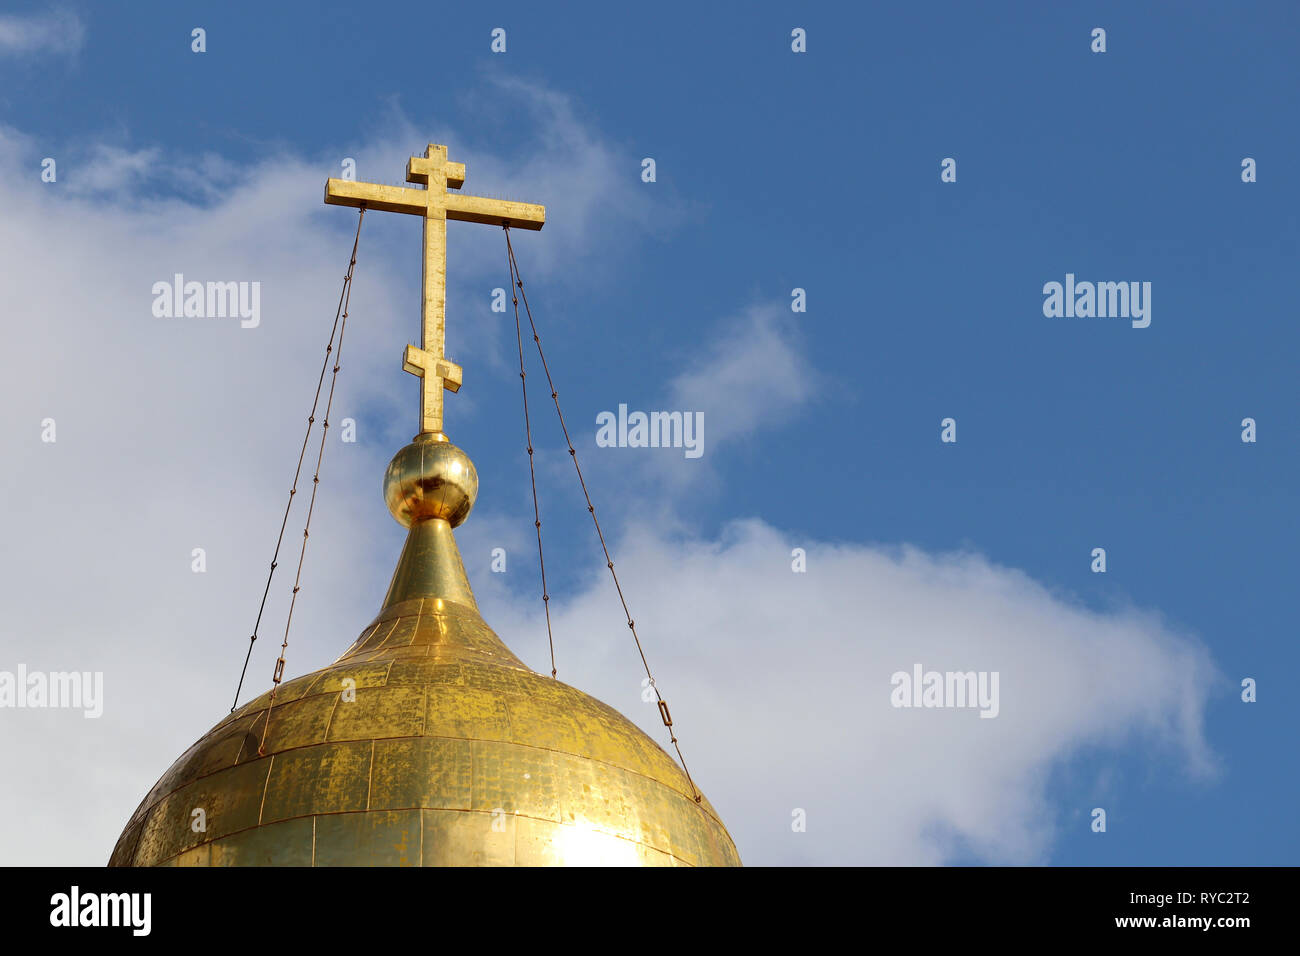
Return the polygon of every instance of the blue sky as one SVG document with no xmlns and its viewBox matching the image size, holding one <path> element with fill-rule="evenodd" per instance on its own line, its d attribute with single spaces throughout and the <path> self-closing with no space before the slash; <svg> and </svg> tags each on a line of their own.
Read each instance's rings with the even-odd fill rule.
<svg viewBox="0 0 1300 956">
<path fill-rule="evenodd" d="M 38 156 L 52 155 L 76 200 L 137 216 L 161 205 L 199 220 L 277 164 L 299 163 L 313 199 L 343 156 L 393 155 L 387 166 L 359 164 L 358 179 L 401 180 L 400 158 L 436 141 L 471 161 L 465 189 L 549 204 L 548 229 L 518 239 L 518 255 L 570 423 L 595 478 L 595 502 L 615 528 L 634 515 L 670 515 L 690 542 L 727 542 L 735 521 L 755 518 L 791 547 L 808 541 L 811 582 L 820 556 L 906 544 L 931 555 L 965 551 L 1026 575 L 1062 603 L 1100 616 L 1151 613 L 1159 633 L 1207 649 L 1214 676 L 1190 682 L 1197 752 L 1213 770 L 1134 726 L 1066 737 L 1016 770 L 1040 789 L 1047 830 L 1012 860 L 1072 864 L 1295 864 L 1297 855 L 1293 599 L 1298 521 L 1294 271 L 1300 202 L 1295 123 L 1300 7 L 1286 3 L 1196 4 L 921 3 L 873 8 L 760 4 L 724 8 L 667 4 L 621 12 L 602 5 L 487 4 L 455 15 L 408 3 L 381 14 L 356 4 L 63 5 L 60 29 L 83 32 L 73 49 L 7 50 L 0 58 L 0 121 Z M 451 225 L 448 350 L 466 369 L 467 391 L 447 399 L 449 433 L 474 456 L 485 490 L 461 540 L 472 573 L 500 527 L 520 533 L 517 570 L 485 604 L 536 601 L 525 536 L 531 532 L 512 328 L 486 308 L 491 287 L 507 284 L 503 248 L 486 227 Z M 336 498 L 394 556 L 401 539 L 376 493 L 383 465 L 413 429 L 391 409 L 414 409 L 415 385 L 394 360 L 418 320 L 418 223 L 373 213 L 362 236 L 357 292 L 395 310 L 370 347 L 392 371 L 341 399 L 360 423 L 359 492 Z M 707 410 L 724 435 L 696 466 L 650 450 L 596 448 L 593 420 L 599 410 L 665 408 L 727 359 L 770 337 L 777 359 Z M 539 389 L 533 414 L 538 444 L 551 443 L 542 478 L 553 593 L 593 588 L 593 541 Z M 326 326 L 289 327 L 267 275 L 265 333 L 306 345 L 302 363 L 247 375 L 279 437 L 298 434 Z M 1152 322 L 1044 317 L 1042 286 L 1070 273 L 1082 280 L 1151 282 Z M 321 318 L 333 304 L 355 221 L 350 209 L 300 208 L 319 250 L 295 306 Z M 751 823 L 735 835 L 746 862 L 874 862 L 869 844 L 853 859 L 789 844 L 788 827 Z M 296 451 L 289 443 L 246 492 L 262 509 L 242 552 L 260 568 Z M 964 831 L 960 811 L 922 824 L 959 834 L 925 862 L 1000 862 L 1008 858 Z M 607 158 L 608 193 L 559 163 L 516 180 L 509 174 L 586 144 Z M 1158 652 L 1124 675 L 1135 714 L 1171 686 Z M 830 645 L 790 633 L 787 653 L 808 657 L 800 678 L 814 685 L 842 667 Z M 91 156 L 146 156 L 147 170 L 76 191 Z M 685 653 L 672 659 L 725 683 L 736 661 Z M 853 728 L 812 719 L 813 748 L 834 752 Z M 174 354 L 176 339 L 154 335 L 133 353 L 143 367 Z M 354 566 L 376 607 L 392 563 Z M 869 800 L 848 788 L 827 815 L 873 814 Z M 487 612 L 504 639 L 541 670 L 536 636 L 515 638 Z M 808 740 L 774 741 L 766 773 L 783 777 L 783 756 Z M 911 771 L 859 755 L 863 774 L 885 779 Z M 234 674 L 243 655 L 234 637 L 210 659 Z M 859 675 L 863 695 L 888 695 L 888 673 Z M 258 570 L 229 582 L 252 610 Z M 747 733 L 742 714 L 693 736 Z M 1093 806 L 1111 808 L 1105 836 L 1086 825 Z M 1241 678 L 1259 680 L 1259 703 L 1239 701 Z M 17 2 L 11 14 L 42 19 L 51 7 Z M 341 651 L 364 620 L 321 643 Z M 956 418 L 958 442 L 940 443 L 940 420 Z M 207 30 L 207 53 L 190 52 L 192 27 Z M 1107 573 L 1090 572 L 1092 548 L 1107 549 Z M 507 30 L 507 53 L 489 51 L 492 28 Z M 792 28 L 807 29 L 807 53 L 791 53 Z M 939 182 L 944 157 L 957 160 L 957 182 Z M 1242 158 L 1257 160 L 1258 182 L 1241 182 Z M 656 159 L 657 182 L 640 182 L 642 158 Z M 1241 442 L 1242 418 L 1258 422 L 1258 442 Z M 1090 52 L 1092 28 L 1106 29 L 1106 53 Z M 869 621 L 835 641 L 871 641 Z M 807 312 L 789 311 L 793 288 L 806 289 Z M 10 352 L 23 351 L 26 324 L 10 335 Z M 618 603 L 600 591 L 614 629 Z"/>
</svg>

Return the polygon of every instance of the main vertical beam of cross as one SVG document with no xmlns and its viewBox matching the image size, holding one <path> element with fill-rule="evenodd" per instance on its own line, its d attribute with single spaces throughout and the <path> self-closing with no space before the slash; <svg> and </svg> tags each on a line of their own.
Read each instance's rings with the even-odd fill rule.
<svg viewBox="0 0 1300 956">
<path fill-rule="evenodd" d="M 430 144 L 426 157 L 432 161 L 424 167 L 427 171 L 427 202 L 424 216 L 422 285 L 423 289 L 422 324 L 422 349 L 437 360 L 445 356 L 446 252 L 446 237 L 447 147 Z M 442 428 L 445 383 L 434 368 L 426 371 L 421 377 L 421 432 L 440 433 Z"/>
</svg>

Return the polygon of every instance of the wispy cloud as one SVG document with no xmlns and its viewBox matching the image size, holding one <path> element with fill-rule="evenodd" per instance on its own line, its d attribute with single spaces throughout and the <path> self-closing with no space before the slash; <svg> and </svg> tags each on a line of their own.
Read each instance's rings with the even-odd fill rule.
<svg viewBox="0 0 1300 956">
<path fill-rule="evenodd" d="M 818 376 L 806 358 L 792 313 L 786 304 L 765 304 L 750 306 L 739 315 L 720 324 L 686 369 L 669 384 L 668 407 L 702 410 L 709 424 L 709 441 L 723 444 L 750 436 L 762 425 L 773 426 L 785 423 L 802 412 L 818 391 Z"/>
<path fill-rule="evenodd" d="M 699 457 L 686 457 L 681 449 L 625 450 L 590 448 L 585 459 L 621 488 L 644 490 L 668 484 L 678 493 L 689 486 L 696 495 L 717 490 L 721 464 L 761 433 L 771 434 L 806 414 L 815 404 L 841 389 L 837 382 L 817 370 L 809 360 L 798 318 L 784 302 L 759 302 L 740 309 L 737 313 L 701 326 L 696 344 L 663 359 L 679 370 L 654 397 L 647 400 L 652 410 L 681 413 L 695 422 L 692 442 L 698 442 Z M 571 466 L 566 456 L 541 455 L 537 460 L 550 476 L 568 480 Z M 662 495 L 636 495 L 638 502 L 662 501 Z M 663 520 L 675 520 L 672 514 L 663 514 Z"/>
<path fill-rule="evenodd" d="M 26 15 L 0 15 L 0 55 L 75 54 L 82 49 L 85 38 L 85 26 L 75 13 L 64 10 L 57 11 Z"/>
<path fill-rule="evenodd" d="M 98 142 L 88 151 L 88 155 L 72 170 L 65 170 L 64 178 L 69 192 L 79 195 L 102 193 L 116 193 L 131 189 L 147 181 L 158 173 L 160 151 L 156 148 L 133 150 Z"/>
</svg>

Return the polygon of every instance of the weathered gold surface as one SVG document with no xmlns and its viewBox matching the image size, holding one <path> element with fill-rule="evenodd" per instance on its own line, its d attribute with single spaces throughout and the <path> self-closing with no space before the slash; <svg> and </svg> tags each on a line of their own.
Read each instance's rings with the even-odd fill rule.
<svg viewBox="0 0 1300 956">
<path fill-rule="evenodd" d="M 422 347 L 406 346 L 402 369 L 421 378 L 421 433 L 441 433 L 443 425 L 443 390 L 458 391 L 462 383 L 463 369 L 445 358 L 446 223 L 448 219 L 539 230 L 546 224 L 544 206 L 447 192 L 463 185 L 466 173 L 464 164 L 447 161 L 447 147 L 429 143 L 425 156 L 409 158 L 406 179 L 425 188 L 409 188 L 329 178 L 325 187 L 325 203 L 423 216 L 423 264 Z"/>
<path fill-rule="evenodd" d="M 576 689 L 524 667 L 478 615 L 449 522 L 440 516 L 414 520 L 381 612 L 334 665 L 280 685 L 262 757 L 257 752 L 269 708 L 266 693 L 221 721 L 168 770 L 133 815 L 111 856 L 112 865 L 740 865 L 732 840 L 707 799 L 697 804 L 684 774 L 670 756 L 624 716 Z M 458 448 L 423 437 L 410 447 L 445 445 L 443 453 L 416 455 L 423 465 L 405 464 L 402 474 L 417 485 L 432 485 L 466 457 Z M 196 808 L 205 811 L 206 831 L 193 829 Z M 395 518 L 409 500 L 398 494 Z"/>
</svg>

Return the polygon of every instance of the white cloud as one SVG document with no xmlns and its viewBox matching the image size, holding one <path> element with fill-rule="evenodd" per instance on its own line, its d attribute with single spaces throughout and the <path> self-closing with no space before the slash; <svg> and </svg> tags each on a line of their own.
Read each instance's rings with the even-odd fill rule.
<svg viewBox="0 0 1300 956">
<path fill-rule="evenodd" d="M 28 15 L 0 15 L 0 55 L 25 55 L 41 53 L 74 54 L 81 50 L 85 37 L 85 30 L 80 18 L 70 11 L 58 11 Z"/>
<path fill-rule="evenodd" d="M 661 522 L 676 523 L 678 497 L 689 488 L 692 495 L 702 499 L 720 491 L 719 463 L 747 453 L 743 444 L 756 435 L 772 433 L 843 390 L 840 384 L 814 368 L 804 351 L 802 330 L 787 303 L 756 302 L 700 331 L 690 349 L 663 356 L 664 363 L 679 370 L 650 403 L 629 403 L 628 412 L 678 412 L 693 422 L 691 439 L 700 454 L 688 456 L 684 434 L 681 448 L 604 448 L 594 445 L 601 418 L 578 426 L 572 433 L 584 471 L 596 475 L 599 487 L 619 487 L 622 504 L 653 508 L 656 500 L 664 503 L 655 518 Z M 573 482 L 573 468 L 568 455 L 541 447 L 535 462 L 549 484 L 564 493 Z M 549 421 L 554 412 L 543 389 L 537 419 Z M 617 419 L 617 406 L 602 410 Z M 663 494 L 665 484 L 673 494 Z"/>
<path fill-rule="evenodd" d="M 776 303 L 751 306 L 740 315 L 725 322 L 683 372 L 670 382 L 666 408 L 704 411 L 710 447 L 750 436 L 761 427 L 770 428 L 786 423 L 798 415 L 818 392 L 819 377 L 804 356 L 795 320 L 788 307 Z"/>
<path fill-rule="evenodd" d="M 160 153 L 159 149 L 132 150 L 103 143 L 96 143 L 91 148 L 86 159 L 76 164 L 71 175 L 67 175 L 66 169 L 63 178 L 66 190 L 75 195 L 81 196 L 99 193 L 118 193 L 138 187 L 157 175 Z"/>
</svg>

